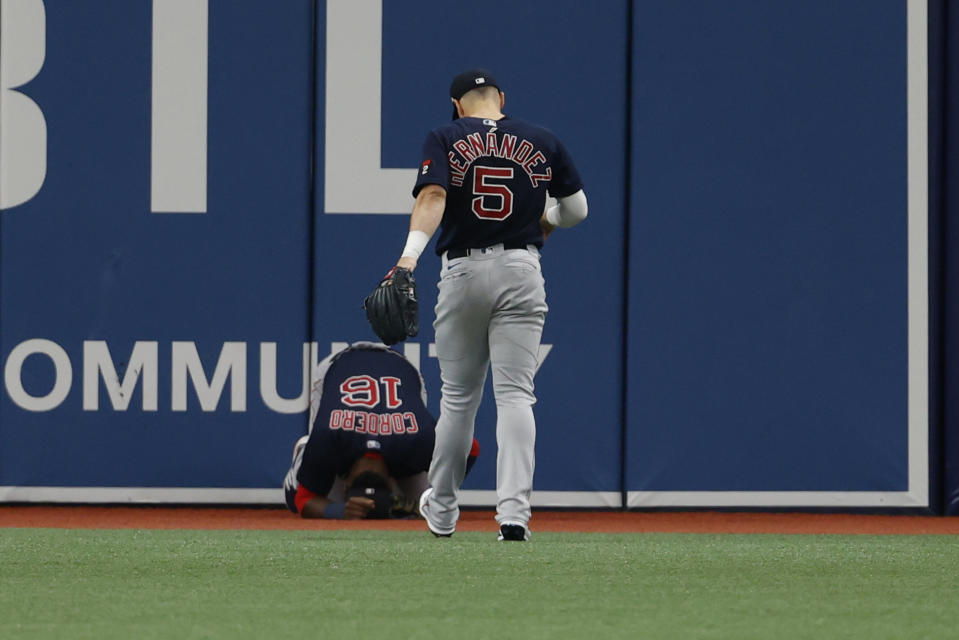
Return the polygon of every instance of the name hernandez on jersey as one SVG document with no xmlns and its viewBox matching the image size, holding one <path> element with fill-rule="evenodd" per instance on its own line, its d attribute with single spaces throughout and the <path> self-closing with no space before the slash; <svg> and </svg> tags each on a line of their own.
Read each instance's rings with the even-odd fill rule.
<svg viewBox="0 0 959 640">
<path fill-rule="evenodd" d="M 423 159 L 413 191 L 414 198 L 425 185 L 434 184 L 446 189 L 446 205 L 436 245 L 436 253 L 442 255 L 446 250 L 482 248 L 500 243 L 516 246 L 531 245 L 542 248 L 543 234 L 539 221 L 544 211 L 547 195 L 564 198 L 583 188 L 582 182 L 567 150 L 552 132 L 526 122 L 504 116 L 499 120 L 464 117 L 434 129 L 427 136 L 423 146 Z"/>
<path fill-rule="evenodd" d="M 495 128 L 487 132 L 485 136 L 478 132 L 470 134 L 453 142 L 453 150 L 448 153 L 450 168 L 450 183 L 456 186 L 462 186 L 468 170 L 475 160 L 484 157 L 493 157 L 511 161 L 522 168 L 529 178 L 533 188 L 538 187 L 540 182 L 549 182 L 552 178 L 552 167 L 546 166 L 542 173 L 536 173 L 536 169 L 547 161 L 546 155 L 526 139 L 518 139 L 518 135 L 504 134 L 499 141 Z"/>
</svg>

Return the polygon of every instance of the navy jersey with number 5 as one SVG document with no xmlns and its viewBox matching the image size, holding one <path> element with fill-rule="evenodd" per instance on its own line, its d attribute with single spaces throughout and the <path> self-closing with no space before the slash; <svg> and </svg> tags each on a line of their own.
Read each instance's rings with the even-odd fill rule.
<svg viewBox="0 0 959 640">
<path fill-rule="evenodd" d="M 570 196 L 584 187 L 569 154 L 558 138 L 546 129 L 510 117 L 494 120 L 465 116 L 429 132 L 423 147 L 423 159 L 413 192 L 414 198 L 425 185 L 436 184 L 447 190 L 447 202 L 436 247 L 438 255 L 450 249 L 480 248 L 500 243 L 543 246 L 543 235 L 539 223 L 545 207 L 547 195 L 558 198 Z"/>
</svg>

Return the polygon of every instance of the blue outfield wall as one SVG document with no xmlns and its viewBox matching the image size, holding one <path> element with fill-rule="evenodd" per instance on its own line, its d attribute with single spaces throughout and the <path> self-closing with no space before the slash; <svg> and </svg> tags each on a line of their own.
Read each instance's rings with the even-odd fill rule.
<svg viewBox="0 0 959 640">
<path fill-rule="evenodd" d="M 507 113 L 539 122 L 559 133 L 580 166 L 591 206 L 585 224 L 549 238 L 543 257 L 550 306 L 538 378 L 537 506 L 695 506 L 926 507 L 929 502 L 929 460 L 939 461 L 929 431 L 928 333 L 923 154 L 925 43 L 923 0 L 734 2 L 619 0 L 601 3 L 493 0 L 476 7 L 438 2 L 212 0 L 185 5 L 158 0 L 22 0 L 19 13 L 3 17 L 23 38 L 4 33 L 0 245 L 0 501 L 278 502 L 292 442 L 306 430 L 305 368 L 344 343 L 371 338 L 360 303 L 403 247 L 422 140 L 429 129 L 449 119 L 448 81 L 460 69 L 478 64 L 494 69 L 507 95 Z M 421 334 L 398 348 L 421 368 L 435 413 L 440 389 L 431 325 L 439 260 L 431 254 L 420 265 Z M 494 503 L 495 412 L 489 387 L 476 425 L 483 452 L 465 487 L 464 504 Z"/>
<path fill-rule="evenodd" d="M 911 162 L 907 127 L 908 75 L 927 71 L 908 65 L 907 3 L 901 2 L 796 2 L 637 2 L 634 15 L 632 213 L 629 274 L 627 489 L 631 506 L 714 504 L 845 506 L 926 506 L 928 483 L 926 454 L 910 459 L 929 429 L 925 415 L 909 414 L 909 403 L 926 400 L 910 377 L 909 361 L 924 356 L 926 329 L 917 325 L 917 282 L 924 286 L 924 247 L 911 237 L 910 217 L 924 218 L 927 211 L 911 207 L 907 173 Z M 912 372 L 927 379 L 927 369 Z"/>
<path fill-rule="evenodd" d="M 46 51 L 40 74 L 20 90 L 41 108 L 48 133 L 46 178 L 35 198 L 2 212 L 2 333 L 0 343 L 6 375 L 0 408 L 0 487 L 276 487 L 293 440 L 303 431 L 303 414 L 280 414 L 267 408 L 259 393 L 260 343 L 283 344 L 277 387 L 294 397 L 302 379 L 298 346 L 288 367 L 286 351 L 305 340 L 309 322 L 307 297 L 310 257 L 312 2 L 214 2 L 208 15 L 208 128 L 204 148 L 188 147 L 183 161 L 194 162 L 202 152 L 207 158 L 205 211 L 192 213 L 153 212 L 151 129 L 154 108 L 152 42 L 171 27 L 154 23 L 150 1 L 45 2 Z M 133 391 L 117 392 L 115 409 L 102 378 L 126 379 L 136 343 L 140 345 L 140 380 Z M 10 354 L 36 340 L 48 341 L 65 356 L 55 368 L 49 356 L 30 354 L 17 371 Z M 217 362 L 231 365 L 221 393 L 204 393 L 215 406 L 202 409 L 194 380 L 213 381 Z M 115 370 L 84 380 L 99 344 L 105 343 Z M 129 497 L 130 492 L 54 492 L 29 497 Z M 203 100 L 204 94 L 176 95 L 181 86 L 164 86 L 178 101 Z M 25 396 L 49 399 L 39 407 L 23 408 Z M 11 393 L 11 380 L 19 379 L 23 391 Z M 198 360 L 205 372 L 187 368 Z M 59 399 L 58 381 L 68 392 Z M 202 64 L 202 55 L 186 65 Z"/>
<path fill-rule="evenodd" d="M 620 505 L 621 304 L 624 207 L 626 1 L 601 14 L 571 3 L 563 13 L 544 0 L 518 9 L 503 1 L 479 10 L 426 2 L 399 12 L 396 3 L 210 1 L 207 55 L 186 34 L 197 15 L 163 15 L 162 1 L 73 3 L 51 0 L 33 3 L 44 9 L 45 59 L 34 81 L 17 88 L 43 112 L 49 139 L 45 181 L 38 195 L 3 212 L 2 358 L 13 385 L 4 385 L 0 409 L 0 499 L 276 501 L 293 441 L 306 430 L 302 369 L 342 343 L 372 337 L 359 304 L 402 249 L 414 175 L 427 130 L 448 118 L 447 81 L 457 69 L 479 63 L 499 69 L 514 114 L 530 114 L 562 135 L 583 169 L 597 216 L 579 232 L 550 241 L 546 277 L 555 282 L 541 368 L 539 500 L 555 501 L 575 490 L 586 504 Z M 207 146 L 198 150 L 189 144 L 181 162 L 194 166 L 202 153 L 207 165 L 200 213 L 153 212 L 152 191 L 165 189 L 157 164 L 156 114 L 190 123 L 198 96 L 191 70 L 209 56 L 204 89 Z M 438 406 L 439 382 L 430 326 L 438 261 L 429 257 L 419 269 L 424 312 L 422 335 L 403 350 L 423 367 L 434 411 Z M 490 10 L 515 17 L 483 37 L 490 52 L 481 61 L 460 46 L 461 33 L 450 29 L 447 42 L 439 41 L 428 19 L 447 14 L 454 23 L 486 20 Z M 476 427 L 485 452 L 470 478 L 468 501 L 490 502 L 494 483 L 493 413 L 489 396 Z M 558 101 L 570 78 L 616 107 L 597 120 L 592 100 Z M 582 37 L 558 58 L 551 37 L 574 20 Z M 153 48 L 171 28 L 186 59 Z M 544 16 L 538 44 L 521 26 L 532 16 Z M 197 188 L 188 175 L 174 177 L 176 195 Z M 166 55 L 179 75 L 170 80 L 155 63 Z M 157 101 L 157 94 L 183 97 L 171 107 Z M 583 245 L 598 247 L 589 261 L 578 259 Z M 392 188 L 378 174 L 402 172 Z M 98 400 L 96 409 L 84 398 L 87 387 Z M 379 195 L 379 204 L 363 204 L 367 194 Z M 369 145 L 363 133 L 380 130 Z M 328 47 L 327 33 L 342 37 Z M 589 447 L 569 446 L 586 437 Z"/>
</svg>

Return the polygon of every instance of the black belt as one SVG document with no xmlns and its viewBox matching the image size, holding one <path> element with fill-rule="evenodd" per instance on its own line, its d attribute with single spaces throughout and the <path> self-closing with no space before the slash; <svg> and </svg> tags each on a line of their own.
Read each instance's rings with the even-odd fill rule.
<svg viewBox="0 0 959 640">
<path fill-rule="evenodd" d="M 469 256 L 474 251 L 482 251 L 482 247 L 478 249 L 451 249 L 447 251 L 447 259 L 451 260 Z M 529 243 L 506 242 L 502 243 L 505 250 L 520 249 L 527 249 Z"/>
</svg>

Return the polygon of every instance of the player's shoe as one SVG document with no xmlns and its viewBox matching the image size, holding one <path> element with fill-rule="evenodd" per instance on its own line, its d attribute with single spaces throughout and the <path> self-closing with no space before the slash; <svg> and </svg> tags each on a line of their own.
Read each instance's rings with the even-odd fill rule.
<svg viewBox="0 0 959 640">
<path fill-rule="evenodd" d="M 294 446 L 292 456 L 292 464 L 296 464 L 297 457 L 300 453 L 305 447 L 309 439 L 310 435 L 305 435 L 298 439 Z"/>
<path fill-rule="evenodd" d="M 497 539 L 499 541 L 528 541 L 530 538 L 530 532 L 525 526 L 518 524 L 513 524 L 505 523 L 500 526 L 500 532 Z"/>
<path fill-rule="evenodd" d="M 295 503 L 295 498 L 298 487 L 297 474 L 302 462 L 302 455 L 309 438 L 307 434 L 296 441 L 293 451 L 291 467 L 285 477 L 283 486 L 285 497 L 285 501 L 290 511 L 294 513 L 298 513 Z"/>
<path fill-rule="evenodd" d="M 419 499 L 419 513 L 427 523 L 428 528 L 433 535 L 437 537 L 451 537 L 455 530 L 455 527 L 447 529 L 435 526 L 431 521 L 430 516 L 429 503 L 428 499 L 432 492 L 432 487 L 425 490 L 421 495 Z"/>
</svg>

